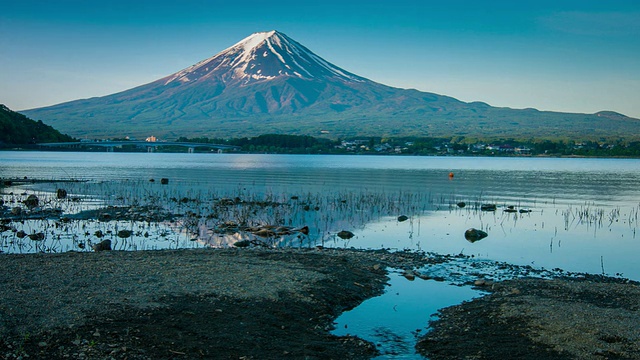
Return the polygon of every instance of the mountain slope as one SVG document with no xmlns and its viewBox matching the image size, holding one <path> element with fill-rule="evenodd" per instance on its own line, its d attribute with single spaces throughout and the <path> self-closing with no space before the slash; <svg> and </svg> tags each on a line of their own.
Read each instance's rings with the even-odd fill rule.
<svg viewBox="0 0 640 360">
<path fill-rule="evenodd" d="M 596 115 L 555 113 L 495 108 L 482 103 L 464 103 L 453 98 L 430 93 L 395 88 L 376 83 L 333 65 L 282 33 L 272 31 L 254 34 L 212 57 L 154 82 L 108 96 L 74 101 L 48 107 L 23 111 L 30 116 L 40 119 L 76 136 L 144 136 L 153 135 L 165 137 L 190 136 L 227 137 L 250 136 L 272 132 L 311 135 L 329 132 L 333 136 L 469 135 L 478 136 L 537 136 L 541 129 L 554 129 L 566 132 L 573 129 L 599 136 L 618 136 L 629 131 L 628 126 L 640 130 L 640 122 L 624 117 L 600 117 Z"/>
<path fill-rule="evenodd" d="M 66 142 L 75 140 L 69 136 L 62 134 L 50 126 L 46 125 L 40 121 L 34 121 L 19 113 L 12 111 L 0 103 L 0 144 L 32 144 L 46 142 Z"/>
</svg>

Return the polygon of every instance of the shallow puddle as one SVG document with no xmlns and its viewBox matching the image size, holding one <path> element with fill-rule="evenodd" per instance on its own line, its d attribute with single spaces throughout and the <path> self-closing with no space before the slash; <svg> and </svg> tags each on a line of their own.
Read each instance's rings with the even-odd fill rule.
<svg viewBox="0 0 640 360">
<path fill-rule="evenodd" d="M 433 280 L 424 280 L 417 278 L 413 281 L 409 281 L 397 270 L 393 270 L 390 275 L 389 286 L 383 295 L 369 299 L 350 311 L 344 313 L 336 319 L 333 335 L 342 336 L 349 334 L 359 337 L 375 344 L 381 354 L 377 359 L 424 359 L 419 355 L 415 353 L 415 346 L 418 338 L 426 332 L 429 321 L 439 309 L 457 304 L 482 295 L 482 292 L 474 289 L 470 286 L 454 286 L 447 282 L 440 282 Z"/>
</svg>

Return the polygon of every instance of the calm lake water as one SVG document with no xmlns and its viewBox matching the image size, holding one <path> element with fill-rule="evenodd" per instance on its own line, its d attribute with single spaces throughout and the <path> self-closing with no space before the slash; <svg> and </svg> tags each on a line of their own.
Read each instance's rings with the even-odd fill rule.
<svg viewBox="0 0 640 360">
<path fill-rule="evenodd" d="M 416 249 L 449 254 L 462 253 L 488 259 L 547 268 L 561 268 L 569 271 L 616 274 L 640 280 L 640 262 L 635 261 L 640 248 L 637 223 L 640 203 L 640 159 L 502 158 L 282 155 L 115 153 L 30 152 L 0 152 L 0 178 L 81 179 L 104 181 L 142 180 L 168 178 L 173 189 L 188 191 L 212 190 L 230 193 L 243 189 L 259 194 L 301 195 L 311 193 L 381 193 L 390 198 L 399 194 L 419 194 L 421 212 L 410 214 L 410 221 L 398 222 L 396 217 L 374 217 L 349 228 L 356 236 L 348 242 L 335 245 L 368 248 Z M 496 212 L 480 212 L 469 206 L 461 209 L 454 205 L 462 200 L 468 204 L 493 203 L 499 205 Z M 463 236 L 465 230 L 472 227 L 485 230 L 490 236 L 471 244 Z M 508 205 L 532 211 L 525 214 L 503 212 Z"/>
<path fill-rule="evenodd" d="M 637 259 L 640 248 L 640 159 L 513 158 L 357 156 L 122 153 L 0 152 L 0 178 L 83 179 L 89 182 L 64 185 L 91 203 L 92 196 L 97 196 L 95 207 L 116 203 L 105 194 L 113 193 L 120 203 L 126 203 L 129 193 L 202 198 L 242 195 L 285 202 L 295 195 L 319 208 L 317 212 L 293 210 L 286 214 L 265 214 L 265 219 L 278 215 L 294 226 L 309 225 L 312 234 L 304 240 L 283 238 L 281 244 L 294 246 L 319 245 L 340 247 L 406 249 L 440 253 L 474 255 L 473 261 L 491 260 L 541 268 L 622 276 L 640 281 L 640 263 Z M 383 358 L 418 358 L 413 352 L 413 338 L 435 310 L 480 295 L 469 288 L 422 280 L 409 283 L 397 273 L 392 273 L 391 289 L 384 296 L 369 300 L 337 320 L 336 334 L 354 333 L 383 346 Z M 174 247 L 229 246 L 243 237 L 210 233 L 211 224 L 201 225 L 197 242 L 184 232 L 176 231 L 173 238 L 165 234 L 142 238 L 135 246 L 125 241 L 118 245 L 125 249 Z M 63 251 L 72 249 L 61 236 L 48 248 L 14 246 L 8 232 L 3 232 L 3 252 Z M 46 184 L 6 188 L 4 198 L 10 198 L 6 193 L 54 191 Z M 490 235 L 474 243 L 465 240 L 464 231 L 470 228 L 482 229 Z M 335 235 L 341 229 L 355 233 L 353 238 L 344 241 Z M 157 228 L 155 233 L 173 233 L 176 224 Z M 149 179 L 169 178 L 169 185 L 150 184 Z M 496 211 L 480 211 L 481 204 L 496 204 Z M 116 233 L 119 227 L 144 226 L 120 223 L 113 229 L 103 229 Z M 66 239 L 70 243 L 79 239 L 72 229 Z M 345 206 L 338 206 L 331 199 L 348 199 Z M 441 268 L 420 270 L 435 276 Z M 382 314 L 372 324 L 370 313 Z M 408 215 L 408 221 L 397 221 L 400 215 Z M 505 212 L 511 205 L 516 212 Z M 425 317 L 412 316 L 417 311 Z"/>
</svg>

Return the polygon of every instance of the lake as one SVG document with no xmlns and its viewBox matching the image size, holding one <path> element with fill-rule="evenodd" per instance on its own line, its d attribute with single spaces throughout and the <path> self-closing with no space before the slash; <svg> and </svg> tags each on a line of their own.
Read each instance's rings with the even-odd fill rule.
<svg viewBox="0 0 640 360">
<path fill-rule="evenodd" d="M 62 202 L 50 197 L 48 204 L 72 213 L 112 206 L 145 206 L 161 204 L 174 213 L 186 214 L 184 218 L 154 225 L 140 221 L 89 221 L 77 226 L 48 220 L 27 220 L 17 224 L 21 228 L 2 232 L 1 252 L 22 252 L 89 251 L 97 230 L 113 240 L 115 249 L 126 250 L 211 246 L 224 248 L 240 241 L 266 240 L 250 232 L 227 231 L 225 219 L 251 219 L 256 223 L 308 227 L 309 235 L 269 236 L 269 246 L 317 246 L 420 251 L 473 256 L 472 260 L 461 262 L 455 269 L 431 268 L 419 270 L 432 277 L 442 276 L 455 283 L 454 274 L 477 272 L 477 268 L 464 269 L 472 261 L 496 261 L 542 269 L 559 269 L 640 279 L 640 237 L 638 224 L 640 211 L 640 159 L 430 157 L 382 156 L 120 153 L 28 152 L 0 152 L 0 178 L 18 178 L 85 181 L 74 183 L 12 185 L 2 190 L 6 209 L 19 205 L 29 193 L 45 198 L 63 186 L 77 202 Z M 410 285 L 396 271 L 392 273 L 391 288 L 385 295 L 368 301 L 337 319 L 336 334 L 353 333 L 380 345 L 384 358 L 415 358 L 412 340 L 436 310 L 481 294 L 469 288 L 418 279 Z M 15 230 L 30 233 L 46 227 L 45 241 L 17 240 Z M 482 229 L 488 237 L 472 243 L 463 236 L 468 228 Z M 115 235 L 122 229 L 132 230 L 132 237 L 120 238 Z M 354 235 L 346 240 L 336 234 L 345 229 Z M 484 204 L 496 205 L 495 211 L 481 211 Z M 425 315 L 421 319 L 411 315 L 417 311 Z M 381 315 L 371 323 L 372 311 Z M 489 275 L 499 279 L 499 268 Z M 167 185 L 160 184 L 161 177 L 169 180 Z"/>
<path fill-rule="evenodd" d="M 369 248 L 414 249 L 449 254 L 460 253 L 517 264 L 582 272 L 618 274 L 640 281 L 640 264 L 634 260 L 640 246 L 636 233 L 640 199 L 640 159 L 516 158 L 298 155 L 189 154 L 135 153 L 12 152 L 0 152 L 0 178 L 82 179 L 100 182 L 147 181 L 151 179 L 169 178 L 172 191 L 180 192 L 209 191 L 232 194 L 240 189 L 260 195 L 342 194 L 376 193 L 388 197 L 416 194 L 409 221 L 397 222 L 399 214 L 362 216 L 350 225 L 354 238 L 335 245 Z M 485 230 L 490 236 L 472 244 L 462 234 L 471 227 Z M 495 212 L 473 210 L 471 204 L 490 203 L 499 205 Z M 532 211 L 528 213 L 505 213 L 506 206 Z M 459 201 L 470 205 L 464 208 L 456 207 Z"/>
</svg>

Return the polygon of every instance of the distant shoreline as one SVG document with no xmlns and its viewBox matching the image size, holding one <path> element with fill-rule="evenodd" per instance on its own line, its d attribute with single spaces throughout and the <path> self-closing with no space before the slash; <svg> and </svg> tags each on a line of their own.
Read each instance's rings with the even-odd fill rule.
<svg viewBox="0 0 640 360">
<path fill-rule="evenodd" d="M 342 155 L 349 156 L 392 156 L 415 157 L 472 157 L 495 158 L 585 158 L 616 159 L 640 159 L 640 155 L 620 156 L 594 156 L 571 154 L 567 155 L 563 154 L 547 154 L 525 155 L 501 154 L 488 155 L 482 154 L 391 154 L 385 153 L 381 154 L 369 153 L 298 153 L 276 152 L 253 152 L 236 151 L 232 152 L 223 152 L 226 154 L 244 154 L 267 155 L 334 155 L 338 156 Z M 89 150 L 67 149 L 19 148 L 14 148 L 0 147 L 0 152 L 57 152 L 97 153 L 108 153 L 104 150 Z M 186 151 L 156 151 L 153 153 L 169 153 L 186 154 Z M 147 151 L 125 151 L 119 150 L 114 153 L 147 153 Z M 217 153 L 211 152 L 199 152 L 196 154 L 206 154 L 217 155 Z"/>
</svg>

